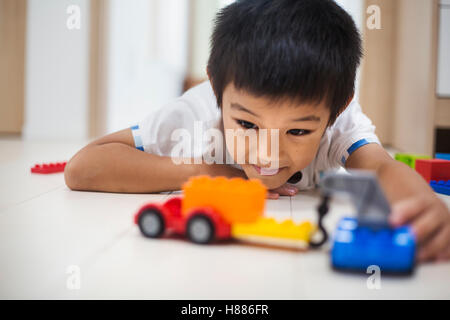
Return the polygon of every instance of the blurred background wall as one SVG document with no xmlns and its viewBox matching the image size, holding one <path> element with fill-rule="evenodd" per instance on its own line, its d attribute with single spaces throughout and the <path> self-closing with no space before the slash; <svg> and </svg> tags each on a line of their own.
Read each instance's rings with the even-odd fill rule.
<svg viewBox="0 0 450 320">
<path fill-rule="evenodd" d="M 209 52 L 209 40 L 215 15 L 220 8 L 229 4 L 234 0 L 0 0 L 0 132 L 19 135 L 24 139 L 66 140 L 91 139 L 132 125 L 151 111 L 180 95 L 185 90 L 206 79 L 206 64 Z M 405 151 L 431 154 L 435 151 L 449 152 L 450 102 L 450 0 L 336 0 L 354 19 L 364 38 L 365 57 L 358 74 L 356 93 L 364 110 L 377 126 L 377 133 L 384 144 Z M 373 6 L 380 9 L 380 27 L 373 29 L 368 24 L 374 16 Z"/>
<path fill-rule="evenodd" d="M 88 125 L 89 65 L 89 31 L 90 13 L 88 0 L 79 0 L 75 2 L 68 0 L 55 1 L 51 0 L 28 0 L 27 8 L 25 56 L 25 93 L 24 124 L 22 129 L 23 137 L 41 139 L 56 139 L 85 137 Z M 69 30 L 66 26 L 67 15 L 66 9 L 74 3 L 78 5 L 81 13 L 80 20 L 81 28 L 77 30 Z"/>
</svg>

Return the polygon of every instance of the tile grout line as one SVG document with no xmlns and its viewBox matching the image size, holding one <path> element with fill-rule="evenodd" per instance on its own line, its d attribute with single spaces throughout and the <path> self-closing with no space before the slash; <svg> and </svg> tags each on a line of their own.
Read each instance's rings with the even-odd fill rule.
<svg viewBox="0 0 450 320">
<path fill-rule="evenodd" d="M 112 238 L 110 242 L 106 243 L 102 246 L 90 254 L 81 259 L 79 263 L 80 268 L 86 269 L 90 270 L 100 258 L 118 244 L 122 240 L 130 234 L 131 234 L 133 230 L 136 226 L 132 224 L 116 234 L 116 236 Z M 65 277 L 55 281 L 55 284 L 49 285 L 49 293 L 59 294 L 58 290 L 55 286 L 58 282 L 64 281 Z M 170 191 L 170 192 L 166 194 L 158 193 L 161 195 L 165 195 L 161 201 L 167 201 L 169 196 L 174 192 Z"/>
<path fill-rule="evenodd" d="M 88 267 L 88 268 L 92 266 L 101 255 L 109 250 L 113 247 L 123 238 L 127 235 L 132 232 L 132 231 L 135 227 L 135 225 L 131 225 L 121 232 L 120 232 L 108 243 L 101 247 L 90 255 L 86 257 L 83 261 L 80 262 L 80 266 L 81 265 Z"/>
<path fill-rule="evenodd" d="M 135 228 L 135 225 L 133 224 L 121 232 L 120 232 L 112 239 L 110 243 L 105 244 L 104 246 L 100 248 L 82 261 L 82 265 L 83 264 L 88 266 L 94 264 L 97 256 L 97 259 L 102 253 L 103 252 L 107 251 L 110 249 Z M 172 194 L 171 190 L 169 194 L 165 194 L 165 196 L 162 201 L 166 201 L 168 197 Z"/>
<path fill-rule="evenodd" d="M 15 206 L 19 206 L 27 202 L 35 199 L 41 196 L 57 190 L 60 189 L 64 188 L 65 185 L 61 185 L 61 186 L 56 187 L 39 194 L 27 199 L 11 204 L 4 207 L 0 207 L 0 215 L 5 211 Z"/>
<path fill-rule="evenodd" d="M 102 246 L 81 260 L 79 264 L 80 267 L 83 267 L 83 270 L 90 269 L 100 258 L 114 247 L 123 239 L 130 234 L 135 227 L 134 224 L 127 227 L 116 235 L 110 242 L 106 243 Z M 169 196 L 174 192 L 170 191 L 170 192 L 165 194 L 159 193 L 164 196 L 163 201 L 167 201 Z M 58 289 L 52 285 L 49 291 L 58 294 Z M 60 280 L 63 281 L 62 277 Z M 57 283 L 59 282 L 54 282 Z"/>
<path fill-rule="evenodd" d="M 18 206 L 23 204 L 27 202 L 35 199 L 41 196 L 57 190 L 61 189 L 65 187 L 65 185 L 61 185 L 61 186 L 56 187 L 46 191 L 38 194 L 29 198 L 15 203 L 9 204 L 3 207 L 0 207 L 0 215 L 5 211 L 15 206 Z M 164 199 L 165 201 L 171 194 L 172 196 L 173 191 L 169 191 L 171 192 L 164 194 L 165 193 L 160 193 L 158 194 L 163 195 L 165 196 Z M 148 194 L 152 194 L 154 193 L 150 193 Z"/>
<path fill-rule="evenodd" d="M 83 273 L 86 272 L 85 270 L 90 270 L 95 264 L 104 254 L 110 250 L 125 237 L 132 232 L 135 226 L 131 225 L 117 234 L 110 242 L 106 243 L 102 246 L 93 252 L 89 255 L 81 259 L 78 265 L 81 268 L 83 268 Z M 50 294 L 54 294 L 56 295 L 60 293 L 57 287 L 57 283 L 64 283 L 64 280 L 66 280 L 66 276 L 62 277 L 57 277 L 54 283 L 49 286 L 48 290 Z"/>
<path fill-rule="evenodd" d="M 292 196 L 290 196 L 290 219 L 292 220 L 293 219 L 292 204 Z"/>
</svg>

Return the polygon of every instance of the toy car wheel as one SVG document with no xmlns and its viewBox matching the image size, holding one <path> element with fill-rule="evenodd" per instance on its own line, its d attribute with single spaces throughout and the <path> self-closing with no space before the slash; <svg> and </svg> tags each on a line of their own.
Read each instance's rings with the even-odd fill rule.
<svg viewBox="0 0 450 320">
<path fill-rule="evenodd" d="M 209 243 L 213 240 L 215 231 L 212 223 L 209 218 L 203 215 L 196 215 L 189 219 L 187 226 L 187 235 L 190 240 L 195 243 L 200 244 L 205 244 Z"/>
<path fill-rule="evenodd" d="M 141 231 L 144 236 L 152 238 L 156 238 L 161 237 L 164 232 L 165 226 L 164 221 L 162 215 L 160 211 L 156 209 L 148 209 L 140 214 L 138 222 L 139 227 Z"/>
</svg>

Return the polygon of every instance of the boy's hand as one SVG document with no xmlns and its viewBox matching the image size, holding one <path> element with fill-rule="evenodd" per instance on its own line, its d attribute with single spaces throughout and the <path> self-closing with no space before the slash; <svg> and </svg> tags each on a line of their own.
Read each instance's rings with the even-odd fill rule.
<svg viewBox="0 0 450 320">
<path fill-rule="evenodd" d="M 392 212 L 389 218 L 390 223 L 394 226 L 398 226 L 406 224 L 410 224 L 415 235 L 418 246 L 417 257 L 419 261 L 438 260 L 450 259 L 450 211 L 444 203 L 432 193 L 428 193 L 421 196 L 407 199 L 399 202 L 393 205 Z"/>
<path fill-rule="evenodd" d="M 392 211 L 389 219 L 390 225 L 397 226 L 407 224 L 411 225 L 418 245 L 417 250 L 417 257 L 419 261 L 450 259 L 450 215 L 449 208 L 436 195 L 420 174 L 405 164 L 395 160 L 378 144 L 373 143 L 362 146 L 352 153 L 347 160 L 346 169 L 357 169 L 374 170 L 388 200 L 392 205 Z"/>
<path fill-rule="evenodd" d="M 281 196 L 293 196 L 298 193 L 298 188 L 291 184 L 287 183 L 286 183 L 280 187 L 268 191 L 267 198 L 270 199 L 278 199 L 280 195 Z"/>
</svg>

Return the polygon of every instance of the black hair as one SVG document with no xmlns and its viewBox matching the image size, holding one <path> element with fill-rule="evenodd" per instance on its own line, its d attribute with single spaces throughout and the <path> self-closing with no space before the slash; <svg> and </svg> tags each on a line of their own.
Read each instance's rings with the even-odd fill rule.
<svg viewBox="0 0 450 320">
<path fill-rule="evenodd" d="M 288 98 L 307 103 L 318 103 L 325 101 L 330 111 L 329 125 L 333 123 L 354 93 L 355 77 L 362 55 L 362 49 L 360 33 L 350 15 L 332 0 L 238 0 L 219 11 L 215 19 L 214 29 L 211 38 L 211 49 L 207 68 L 219 107 L 222 106 L 223 90 L 232 81 L 237 89 L 242 89 L 256 96 L 264 96 L 273 99 Z"/>
</svg>

